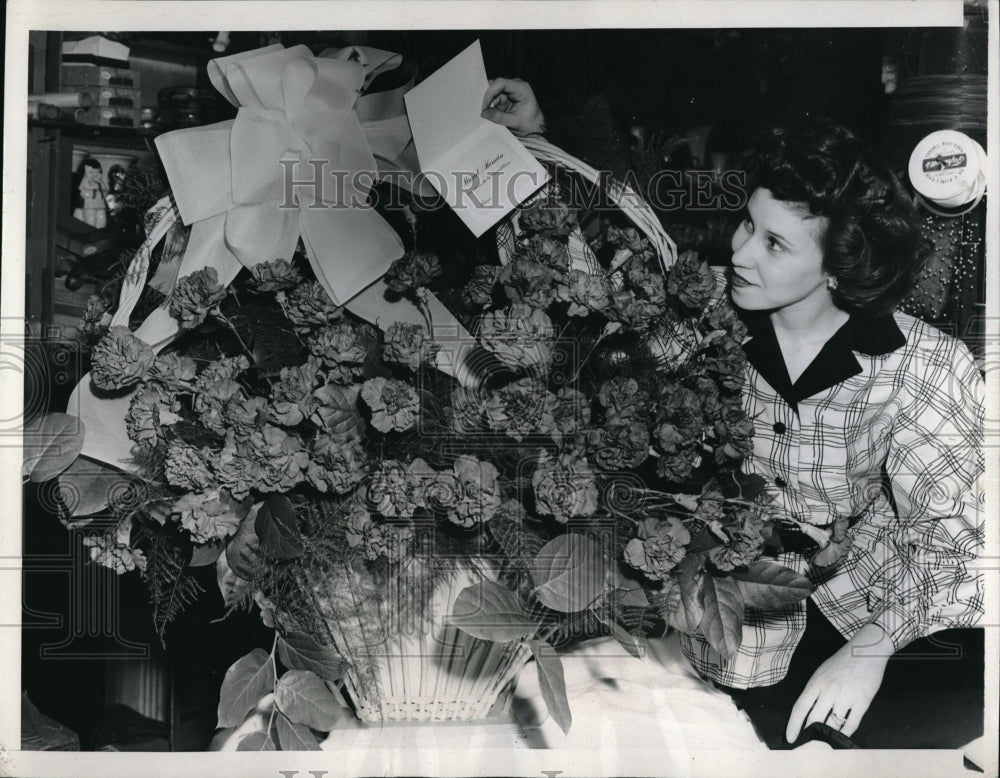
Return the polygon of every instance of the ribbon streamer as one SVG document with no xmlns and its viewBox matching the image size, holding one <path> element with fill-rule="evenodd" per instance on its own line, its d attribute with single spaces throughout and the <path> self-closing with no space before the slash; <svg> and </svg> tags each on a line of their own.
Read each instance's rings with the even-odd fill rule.
<svg viewBox="0 0 1000 778">
<path fill-rule="evenodd" d="M 423 323 L 421 311 L 408 300 L 387 301 L 381 279 L 393 261 L 403 255 L 403 242 L 382 216 L 365 203 L 375 180 L 403 171 L 392 180 L 406 188 L 421 183 L 402 97 L 409 83 L 385 93 L 360 95 L 376 76 L 399 67 L 403 58 L 399 54 L 365 47 L 352 47 L 315 56 L 302 44 L 288 49 L 278 44 L 210 61 L 208 71 L 212 84 L 238 111 L 235 119 L 207 126 L 177 130 L 157 137 L 156 143 L 180 217 L 192 230 L 176 277 L 180 278 L 211 265 L 224 286 L 232 282 L 241 269 L 278 258 L 290 259 L 300 238 L 318 281 L 335 302 L 383 328 L 395 321 Z M 88 373 L 72 393 L 68 411 L 82 417 L 87 431 L 81 454 L 116 467 L 131 469 L 131 446 L 123 420 L 131 397 L 97 398 Z M 454 347 L 445 346 L 437 356 L 437 366 L 466 383 L 476 380 L 463 364 L 471 338 L 444 305 L 432 297 L 429 302 L 436 330 L 448 333 Z M 140 325 L 135 334 L 159 352 L 180 333 L 178 322 L 169 314 L 169 299 Z"/>
</svg>

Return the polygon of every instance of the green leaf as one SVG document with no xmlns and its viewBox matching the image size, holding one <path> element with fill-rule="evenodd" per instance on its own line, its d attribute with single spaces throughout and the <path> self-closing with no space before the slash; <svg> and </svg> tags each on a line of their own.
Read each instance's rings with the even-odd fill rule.
<svg viewBox="0 0 1000 778">
<path fill-rule="evenodd" d="M 716 534 L 707 529 L 695 533 L 687 548 L 689 554 L 697 554 L 705 552 L 711 549 L 722 545 L 722 542 Z"/>
<path fill-rule="evenodd" d="M 288 498 L 282 495 L 276 495 L 269 498 L 259 509 L 254 523 L 254 527 L 260 542 L 261 551 L 268 557 L 279 560 L 296 558 L 302 555 L 301 536 L 297 525 L 294 507 Z"/>
<path fill-rule="evenodd" d="M 615 565 L 612 572 L 607 576 L 607 583 L 616 589 L 617 602 L 619 606 L 637 607 L 644 608 L 650 605 L 648 598 L 641 583 L 635 579 L 629 578 L 624 575 L 619 567 Z"/>
<path fill-rule="evenodd" d="M 632 635 L 618 623 L 615 619 L 611 618 L 606 620 L 602 619 L 602 622 L 606 624 L 611 631 L 612 635 L 621 646 L 633 656 L 641 659 L 645 654 L 645 641 Z"/>
<path fill-rule="evenodd" d="M 87 516 L 103 510 L 108 504 L 110 496 L 130 488 L 132 477 L 118 470 L 81 455 L 64 471 L 59 475 L 60 497 L 71 516 Z"/>
<path fill-rule="evenodd" d="M 665 616 L 669 624 L 680 631 L 689 634 L 696 632 L 704 617 L 703 594 L 703 582 L 704 576 L 701 570 L 701 559 L 697 557 L 688 557 L 677 567 L 678 573 L 676 580 L 678 585 L 680 598 L 679 607 L 672 609 Z"/>
<path fill-rule="evenodd" d="M 450 615 L 446 618 L 448 623 L 475 637 L 496 642 L 506 642 L 529 637 L 535 634 L 540 625 L 523 611 L 514 592 L 495 582 L 484 580 L 466 587 L 458 594 Z"/>
<path fill-rule="evenodd" d="M 34 482 L 41 482 L 49 480 L 57 476 L 69 467 L 78 457 L 82 448 L 85 434 L 84 422 L 80 418 L 63 413 L 49 413 L 32 419 L 23 427 L 23 448 L 22 477 L 27 476 Z"/>
<path fill-rule="evenodd" d="M 237 745 L 237 751 L 273 751 L 277 749 L 271 734 L 263 731 L 257 731 L 249 734 L 242 738 Z"/>
<path fill-rule="evenodd" d="M 545 544 L 544 539 L 519 520 L 511 517 L 508 512 L 500 511 L 488 523 L 488 528 L 494 539 L 498 542 L 513 565 L 520 569 L 527 570 L 530 576 L 530 561 L 535 557 Z M 538 583 L 532 580 L 533 585 Z"/>
<path fill-rule="evenodd" d="M 777 609 L 804 599 L 812 593 L 813 587 L 809 579 L 780 564 L 761 560 L 753 563 L 745 571 L 735 570 L 729 576 L 736 580 L 746 606 L 768 610 Z"/>
<path fill-rule="evenodd" d="M 606 588 L 603 560 L 599 547 L 591 538 L 571 532 L 559 536 L 548 542 L 535 557 L 532 567 L 532 578 L 539 585 L 533 592 L 542 604 L 554 610 L 569 613 L 580 611 L 590 606 Z"/>
<path fill-rule="evenodd" d="M 283 665 L 290 670 L 308 670 L 328 681 L 337 681 L 343 676 L 347 663 L 333 647 L 320 644 L 306 633 L 291 631 L 278 638 L 277 645 L 278 656 Z"/>
<path fill-rule="evenodd" d="M 227 670 L 220 693 L 220 700 L 218 708 L 218 727 L 235 726 L 242 723 L 247 713 L 257 705 L 262 698 L 272 691 L 275 681 L 273 664 L 268 653 L 258 647 L 237 661 Z"/>
<path fill-rule="evenodd" d="M 275 700 L 279 710 L 295 723 L 304 725 L 320 731 L 328 732 L 344 714 L 344 709 L 319 676 L 309 670 L 288 670 L 279 681 L 275 689 Z"/>
<path fill-rule="evenodd" d="M 276 729 L 280 746 L 282 751 L 316 751 L 321 750 L 318 742 L 308 727 L 289 721 L 284 714 L 278 713 L 276 720 Z"/>
<path fill-rule="evenodd" d="M 756 474 L 748 474 L 737 471 L 730 473 L 728 478 L 718 477 L 720 489 L 725 497 L 744 499 L 750 501 L 756 498 L 766 487 L 766 479 Z"/>
<path fill-rule="evenodd" d="M 254 571 L 262 561 L 260 553 L 260 541 L 255 529 L 257 508 L 251 508 L 250 512 L 242 520 L 236 532 L 226 545 L 226 555 L 229 567 L 236 576 L 245 580 L 252 580 Z"/>
<path fill-rule="evenodd" d="M 744 603 L 737 583 L 730 578 L 717 577 L 705 574 L 703 590 L 704 615 L 701 624 L 701 629 L 709 643 L 723 658 L 730 658 L 739 647 L 742 640 L 742 626 L 744 611 Z"/>
<path fill-rule="evenodd" d="M 568 734 L 572 721 L 566 689 L 563 668 L 560 657 L 550 645 L 542 641 L 532 640 L 530 644 L 535 659 L 541 693 L 548 709 L 549 713 L 564 732 Z"/>
<path fill-rule="evenodd" d="M 199 545 L 195 545 L 192 550 L 192 555 L 188 565 L 190 567 L 198 567 L 207 566 L 215 564 L 225 547 L 224 543 L 216 541 L 215 542 Z"/>
</svg>

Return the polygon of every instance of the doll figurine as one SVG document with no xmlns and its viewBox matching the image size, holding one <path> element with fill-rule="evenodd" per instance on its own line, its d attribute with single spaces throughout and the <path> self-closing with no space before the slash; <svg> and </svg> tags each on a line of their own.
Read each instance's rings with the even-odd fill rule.
<svg viewBox="0 0 1000 778">
<path fill-rule="evenodd" d="M 81 204 L 74 212 L 73 216 L 98 229 L 103 229 L 107 223 L 107 212 L 105 198 L 105 189 L 102 179 L 102 167 L 96 159 L 88 157 L 81 163 L 82 177 L 78 188 Z"/>
</svg>

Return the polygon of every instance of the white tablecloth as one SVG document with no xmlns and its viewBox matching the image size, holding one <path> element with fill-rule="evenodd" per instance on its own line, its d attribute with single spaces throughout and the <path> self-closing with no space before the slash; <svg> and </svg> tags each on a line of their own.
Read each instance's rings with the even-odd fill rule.
<svg viewBox="0 0 1000 778">
<path fill-rule="evenodd" d="M 363 725 L 355 719 L 345 720 L 322 745 L 322 749 L 339 752 L 352 761 L 357 760 L 358 774 L 368 774 L 380 755 L 389 761 L 377 773 L 388 775 L 401 767 L 404 774 L 462 773 L 460 768 L 477 766 L 495 774 L 518 775 L 526 764 L 537 764 L 538 748 L 552 753 L 553 770 L 560 770 L 558 754 L 573 752 L 575 762 L 583 751 L 592 754 L 593 775 L 643 774 L 627 764 L 640 757 L 652 773 L 664 775 L 687 775 L 694 764 L 768 753 L 749 722 L 727 696 L 700 680 L 682 655 L 676 637 L 649 641 L 646 656 L 640 660 L 626 653 L 613 638 L 589 641 L 562 655 L 573 722 L 568 735 L 548 715 L 540 690 L 535 663 L 529 663 L 519 676 L 509 720 L 453 724 Z M 462 764 L 455 764 L 455 753 L 461 753 Z"/>
</svg>

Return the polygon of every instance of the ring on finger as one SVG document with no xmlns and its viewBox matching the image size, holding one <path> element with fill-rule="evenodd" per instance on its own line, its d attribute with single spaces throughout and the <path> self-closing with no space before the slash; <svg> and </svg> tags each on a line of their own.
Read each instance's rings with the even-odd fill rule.
<svg viewBox="0 0 1000 778">
<path fill-rule="evenodd" d="M 827 718 L 834 729 L 841 730 L 846 723 L 846 717 L 842 717 L 831 711 L 828 715 Z"/>
</svg>

